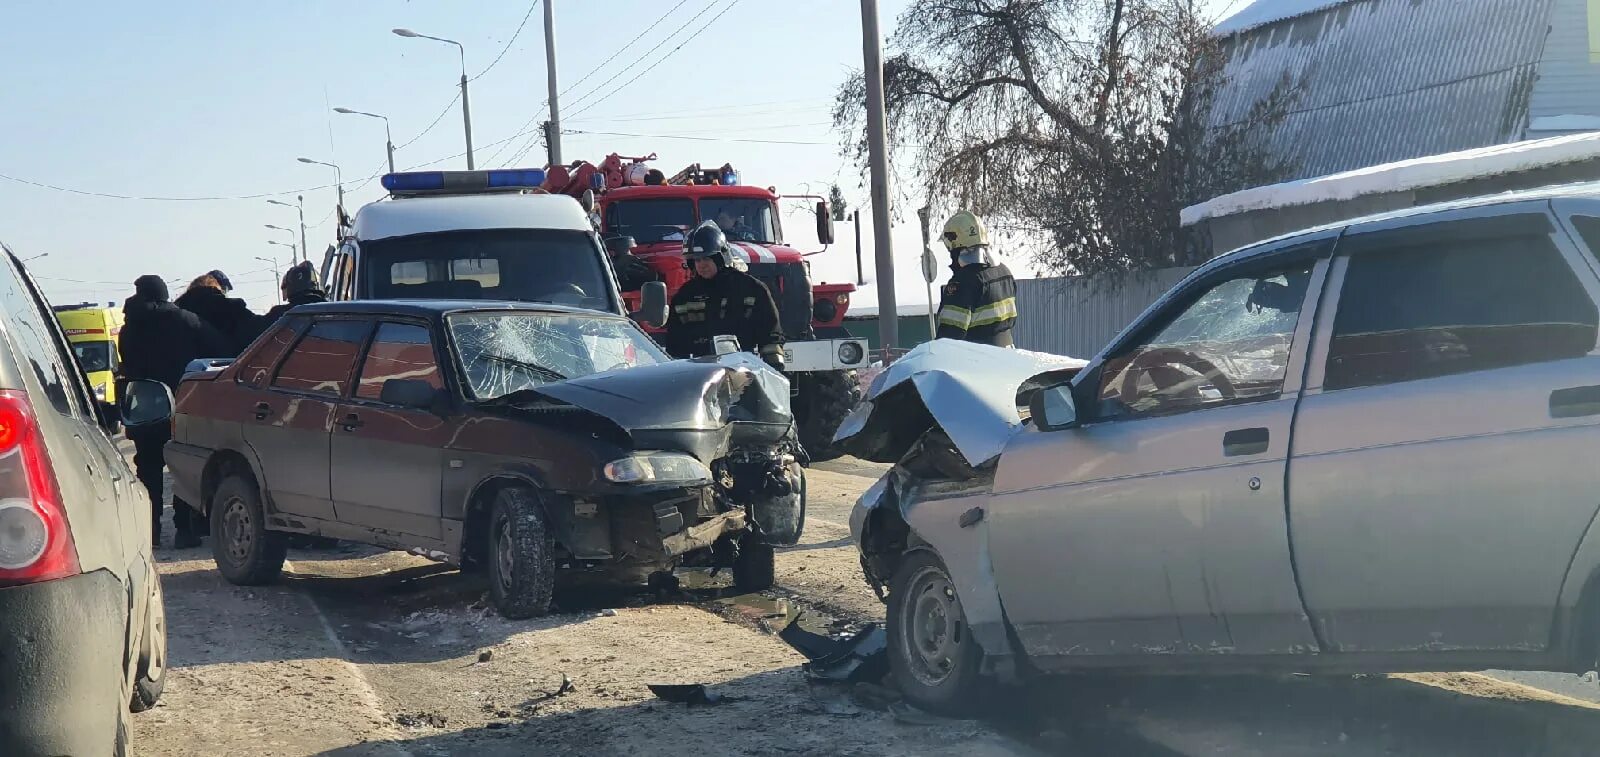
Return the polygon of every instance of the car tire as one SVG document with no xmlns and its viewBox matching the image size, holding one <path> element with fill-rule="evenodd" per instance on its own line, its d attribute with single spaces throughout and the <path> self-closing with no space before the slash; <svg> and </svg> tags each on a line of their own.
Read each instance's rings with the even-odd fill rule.
<svg viewBox="0 0 1600 757">
<path fill-rule="evenodd" d="M 555 577 L 554 542 L 541 501 L 533 490 L 523 487 L 508 487 L 500 490 L 495 496 L 490 514 L 488 541 L 489 553 L 487 558 L 491 597 L 499 614 L 510 619 L 524 619 L 547 614 L 551 603 Z"/>
<path fill-rule="evenodd" d="M 167 671 L 167 626 L 162 589 L 158 578 L 154 594 L 151 600 L 147 615 L 143 649 L 136 660 L 136 675 L 129 709 L 136 713 L 145 711 L 155 706 L 163 693 Z"/>
<path fill-rule="evenodd" d="M 747 534 L 741 538 L 737 556 L 732 567 L 733 582 L 736 590 L 745 593 L 763 591 L 772 587 L 775 582 L 775 551 L 772 546 L 762 543 L 753 534 Z"/>
<path fill-rule="evenodd" d="M 209 514 L 214 559 L 220 573 L 232 584 L 248 586 L 261 585 L 276 581 L 280 577 L 287 552 L 287 534 L 266 530 L 265 515 L 258 486 L 250 478 L 234 473 L 228 475 L 214 493 Z"/>
<path fill-rule="evenodd" d="M 797 424 L 800 441 L 812 463 L 838 458 L 843 452 L 833 442 L 833 436 L 844 419 L 861 401 L 861 392 L 855 371 L 830 371 L 826 372 L 808 372 L 801 377 L 800 392 L 803 412 L 797 413 Z"/>
<path fill-rule="evenodd" d="M 928 551 L 918 551 L 905 556 L 890 583 L 886 622 L 890 671 L 906 700 L 927 711 L 948 715 L 971 715 L 982 700 L 980 669 L 983 652 L 969 631 L 952 578 L 938 557 Z"/>
</svg>

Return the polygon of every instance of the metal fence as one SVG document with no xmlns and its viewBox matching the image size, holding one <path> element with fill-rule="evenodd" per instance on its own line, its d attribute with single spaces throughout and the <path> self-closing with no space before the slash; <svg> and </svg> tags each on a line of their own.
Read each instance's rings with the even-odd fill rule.
<svg viewBox="0 0 1600 757">
<path fill-rule="evenodd" d="M 1184 266 L 1109 277 L 1061 277 L 1017 280 L 1018 323 L 1013 333 L 1018 348 L 1088 359 L 1093 356 L 1147 307 L 1193 269 Z"/>
</svg>

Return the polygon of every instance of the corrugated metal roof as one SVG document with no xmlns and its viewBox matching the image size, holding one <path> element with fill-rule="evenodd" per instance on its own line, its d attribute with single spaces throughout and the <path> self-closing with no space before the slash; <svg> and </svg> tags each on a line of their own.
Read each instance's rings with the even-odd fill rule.
<svg viewBox="0 0 1600 757">
<path fill-rule="evenodd" d="M 1306 84 L 1291 113 L 1269 138 L 1272 149 L 1297 163 L 1291 179 L 1323 175 L 1370 165 L 1512 141 L 1522 138 L 1528 102 L 1547 35 L 1551 0 L 1356 0 L 1261 26 L 1225 41 L 1229 59 L 1211 116 L 1212 124 L 1236 123 L 1286 75 Z"/>
<path fill-rule="evenodd" d="M 1303 15 L 1350 0 L 1257 0 L 1239 11 L 1217 22 L 1213 29 L 1213 34 L 1222 35 L 1243 31 L 1277 21 Z"/>
</svg>

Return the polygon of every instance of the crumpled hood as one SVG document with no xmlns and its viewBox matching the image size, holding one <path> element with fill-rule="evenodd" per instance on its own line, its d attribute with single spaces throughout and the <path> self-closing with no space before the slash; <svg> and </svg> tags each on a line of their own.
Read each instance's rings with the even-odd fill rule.
<svg viewBox="0 0 1600 757">
<path fill-rule="evenodd" d="M 856 457 L 877 462 L 897 463 L 930 428 L 940 427 L 970 465 L 980 467 L 1000 454 L 1008 440 L 1022 427 L 1017 407 L 1017 391 L 1031 378 L 1041 373 L 1077 370 L 1088 364 L 1081 359 L 944 339 L 922 344 L 897 360 L 875 378 L 863 403 L 841 423 L 834 441 Z"/>
<path fill-rule="evenodd" d="M 738 445 L 741 435 L 735 427 L 774 429 L 780 436 L 792 426 L 789 381 L 752 353 L 743 353 L 676 361 L 606 372 L 546 384 L 529 392 L 600 415 L 627 432 L 639 449 L 676 449 L 688 452 L 708 463 L 723 456 L 731 445 Z"/>
</svg>

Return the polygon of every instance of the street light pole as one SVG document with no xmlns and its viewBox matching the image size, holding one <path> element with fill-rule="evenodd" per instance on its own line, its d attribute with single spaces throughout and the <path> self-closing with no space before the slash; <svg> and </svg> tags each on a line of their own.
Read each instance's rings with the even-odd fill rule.
<svg viewBox="0 0 1600 757">
<path fill-rule="evenodd" d="M 554 166 L 563 164 L 560 136 L 560 125 L 553 9 L 553 0 L 544 0 L 543 4 L 547 66 L 547 86 L 550 116 L 547 128 L 548 164 Z"/>
<path fill-rule="evenodd" d="M 465 65 L 464 46 L 460 43 L 453 40 L 421 34 L 405 28 L 397 28 L 392 30 L 395 35 L 410 38 L 421 38 L 445 43 L 457 46 L 461 56 L 461 75 L 460 82 L 462 106 L 465 133 L 467 170 L 475 170 L 468 92 L 468 78 Z"/>
<path fill-rule="evenodd" d="M 298 161 L 307 164 L 320 165 L 333 168 L 335 175 L 337 194 L 337 200 L 339 211 L 342 212 L 344 204 L 344 199 L 342 183 L 342 173 L 340 167 L 333 163 L 325 162 L 299 156 Z"/>
<path fill-rule="evenodd" d="M 275 280 L 281 282 L 281 278 L 278 273 L 279 267 L 277 260 L 274 258 L 268 258 L 260 256 L 254 256 L 256 260 L 265 262 L 272 266 Z M 284 243 L 269 240 L 268 243 L 283 246 L 289 246 L 293 251 L 293 245 L 284 245 Z M 279 296 L 278 302 L 283 303 L 282 289 L 281 286 L 277 287 Z"/>
<path fill-rule="evenodd" d="M 306 228 L 304 219 L 303 204 L 303 195 L 296 195 L 297 202 L 294 206 L 285 202 L 273 199 L 266 200 L 269 204 L 281 206 L 297 210 L 299 222 L 300 246 L 302 250 L 308 250 L 306 242 Z"/>
<path fill-rule="evenodd" d="M 291 250 L 291 262 L 295 261 L 297 257 L 294 253 L 295 248 L 293 243 L 294 235 L 293 230 L 283 227 L 271 224 L 264 224 L 264 227 L 269 229 L 283 231 L 290 235 L 291 243 L 288 245 Z"/>
<path fill-rule="evenodd" d="M 388 169 L 391 174 L 396 172 L 394 160 L 394 147 L 389 119 L 385 116 L 341 107 L 337 107 L 333 109 L 336 113 L 359 115 L 374 118 L 382 119 L 385 125 L 386 141 L 386 148 L 388 163 Z"/>
<path fill-rule="evenodd" d="M 890 231 L 888 158 L 887 149 L 880 34 L 876 0 L 861 0 L 864 70 L 866 89 L 867 131 L 879 314 L 880 339 L 885 366 L 891 362 L 891 350 L 898 345 L 898 319 Z"/>
</svg>

